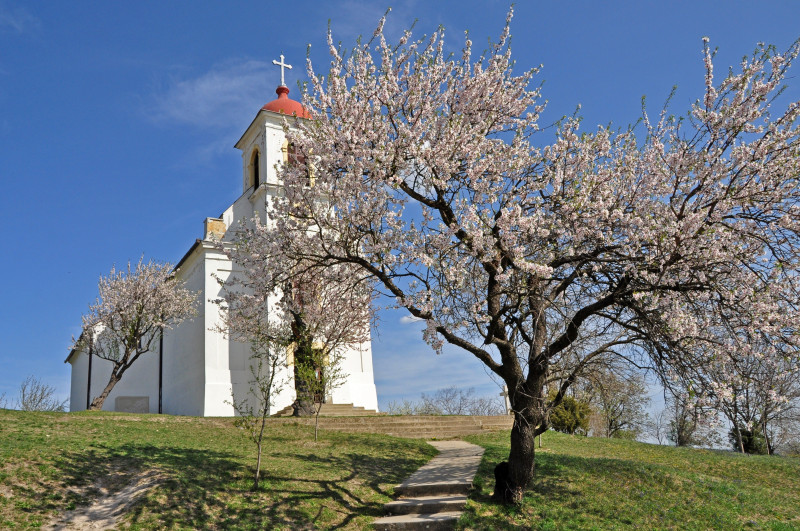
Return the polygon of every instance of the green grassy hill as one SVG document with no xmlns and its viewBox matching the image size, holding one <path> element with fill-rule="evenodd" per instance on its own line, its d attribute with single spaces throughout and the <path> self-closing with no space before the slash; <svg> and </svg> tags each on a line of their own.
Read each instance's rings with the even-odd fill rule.
<svg viewBox="0 0 800 531">
<path fill-rule="evenodd" d="M 461 522 L 466 528 L 485 529 L 731 529 L 800 529 L 800 459 L 774 456 L 750 456 L 721 451 L 668 447 L 623 440 L 579 437 L 549 432 L 543 436 L 542 447 L 536 454 L 537 470 L 534 484 L 520 508 L 506 508 L 492 504 L 489 499 L 494 486 L 493 463 L 504 460 L 508 454 L 508 434 L 493 434 L 466 439 L 487 449 L 476 480 L 478 487 Z"/>
<path fill-rule="evenodd" d="M 271 529 L 368 528 L 371 520 L 382 514 L 382 504 L 390 499 L 393 487 L 436 453 L 424 442 L 377 435 L 322 432 L 319 443 L 313 441 L 313 428 L 274 422 L 265 449 L 262 489 L 251 492 L 254 446 L 231 420 L 99 413 L 55 414 L 0 410 L 0 529 L 38 528 L 68 510 L 85 506 L 101 494 L 119 490 L 141 471 L 156 470 L 161 483 L 129 509 L 120 525 L 137 529 L 168 528 Z M 660 528 L 687 529 L 800 528 L 800 460 L 776 457 L 749 457 L 721 452 L 668 448 L 626 441 L 595 439 L 546 434 L 537 457 L 538 469 L 535 484 L 522 507 L 507 509 L 488 500 L 493 487 L 493 466 L 508 454 L 508 432 L 467 438 L 488 448 L 476 481 L 477 487 L 461 525 L 467 529 Z"/>
</svg>

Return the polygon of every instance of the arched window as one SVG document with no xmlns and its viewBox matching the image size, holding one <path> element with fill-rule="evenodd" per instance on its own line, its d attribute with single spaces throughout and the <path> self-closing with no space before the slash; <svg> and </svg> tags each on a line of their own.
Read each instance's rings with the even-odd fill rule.
<svg viewBox="0 0 800 531">
<path fill-rule="evenodd" d="M 259 152 L 256 148 L 253 153 L 250 166 L 250 182 L 254 189 L 258 188 L 260 184 L 260 178 L 259 180 L 260 171 L 259 156 Z"/>
</svg>

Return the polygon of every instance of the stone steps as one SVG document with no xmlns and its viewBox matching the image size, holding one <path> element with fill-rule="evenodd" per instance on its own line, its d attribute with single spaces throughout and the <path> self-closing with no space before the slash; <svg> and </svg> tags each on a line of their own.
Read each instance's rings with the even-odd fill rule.
<svg viewBox="0 0 800 531">
<path fill-rule="evenodd" d="M 410 514 L 384 517 L 374 522 L 373 526 L 376 530 L 385 531 L 415 530 L 438 531 L 448 531 L 454 529 L 455 524 L 460 517 L 462 511 L 455 511 L 451 512 L 444 512 L 429 514 Z"/>
<path fill-rule="evenodd" d="M 441 495 L 423 496 L 412 498 L 399 499 L 384 505 L 385 511 L 391 515 L 414 514 L 431 514 L 443 512 L 451 512 L 463 510 L 466 504 L 467 499 L 467 495 Z"/>
<path fill-rule="evenodd" d="M 438 438 L 454 438 L 483 433 L 487 431 L 505 430 L 512 428 L 513 418 L 508 416 L 359 416 L 357 417 L 320 417 L 319 425 L 322 429 L 354 433 L 377 433 L 408 438 L 423 438 L 427 439 Z M 293 417 L 279 420 L 283 422 L 290 422 L 309 425 L 314 423 L 314 418 L 301 418 Z"/>
<path fill-rule="evenodd" d="M 463 441 L 430 441 L 439 451 L 439 455 L 430 460 L 401 484 L 394 487 L 394 494 L 400 498 L 383 505 L 388 515 L 378 519 L 372 524 L 375 529 L 385 531 L 427 529 L 453 529 L 467 503 L 467 494 L 472 487 L 472 482 L 483 454 L 483 448 Z"/>
<path fill-rule="evenodd" d="M 376 416 L 382 414 L 374 410 L 368 410 L 362 407 L 351 404 L 323 404 L 320 410 L 320 417 L 359 416 Z M 291 417 L 293 414 L 293 407 L 290 405 L 271 416 L 274 417 Z"/>
<path fill-rule="evenodd" d="M 395 487 L 395 494 L 400 498 L 383 506 L 389 515 L 373 522 L 373 527 L 379 531 L 412 530 L 450 530 L 455 526 L 467 501 L 467 494 L 472 486 L 472 481 L 481 459 L 483 448 L 461 441 L 430 441 L 441 452 L 401 484 Z"/>
</svg>

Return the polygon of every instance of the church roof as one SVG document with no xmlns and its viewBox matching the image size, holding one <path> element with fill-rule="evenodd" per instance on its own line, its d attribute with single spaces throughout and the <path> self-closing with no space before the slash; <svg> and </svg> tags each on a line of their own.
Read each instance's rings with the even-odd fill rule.
<svg viewBox="0 0 800 531">
<path fill-rule="evenodd" d="M 261 108 L 265 110 L 291 116 L 296 116 L 302 118 L 310 118 L 310 115 L 301 103 L 291 99 L 288 96 L 289 88 L 281 84 L 276 90 L 278 98 L 268 103 Z"/>
</svg>

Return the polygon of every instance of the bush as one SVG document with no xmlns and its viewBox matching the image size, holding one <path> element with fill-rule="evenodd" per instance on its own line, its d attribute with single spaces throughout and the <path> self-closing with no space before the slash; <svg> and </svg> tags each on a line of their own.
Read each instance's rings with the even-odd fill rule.
<svg viewBox="0 0 800 531">
<path fill-rule="evenodd" d="M 17 404 L 18 409 L 25 411 L 51 411 L 62 412 L 66 410 L 67 400 L 61 401 L 54 397 L 56 389 L 33 376 L 30 376 L 21 384 L 19 398 Z"/>
<path fill-rule="evenodd" d="M 633 441 L 638 439 L 639 432 L 635 430 L 626 430 L 622 429 L 624 430 L 619 430 L 613 433 L 611 437 L 612 438 L 616 439 L 629 440 Z"/>
<path fill-rule="evenodd" d="M 581 433 L 586 433 L 589 425 L 589 418 L 591 411 L 589 404 L 569 396 L 565 396 L 559 405 L 552 409 L 550 416 L 550 426 L 557 431 L 570 434 Z"/>
<path fill-rule="evenodd" d="M 740 430 L 744 452 L 748 454 L 761 455 L 765 455 L 769 453 L 766 441 L 763 434 L 758 428 L 752 429 L 746 427 L 740 426 Z M 729 440 L 734 450 L 738 452 L 741 451 L 736 431 L 733 426 L 729 432 Z"/>
</svg>

